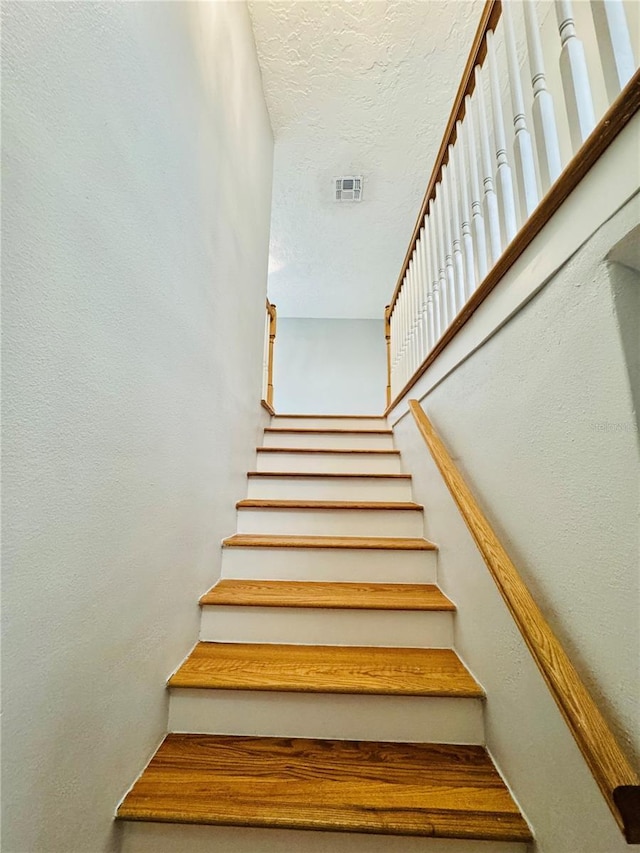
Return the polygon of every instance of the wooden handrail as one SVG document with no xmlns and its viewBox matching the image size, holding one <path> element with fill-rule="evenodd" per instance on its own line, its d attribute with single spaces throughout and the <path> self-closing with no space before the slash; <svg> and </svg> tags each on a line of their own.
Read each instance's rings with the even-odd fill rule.
<svg viewBox="0 0 640 853">
<path fill-rule="evenodd" d="M 448 146 L 456 141 L 456 123 L 465 117 L 465 97 L 473 93 L 475 86 L 474 68 L 482 64 L 487 54 L 486 37 L 488 30 L 494 30 L 503 10 L 501 0 L 486 0 L 480 20 L 455 98 L 422 204 L 393 295 L 389 308 L 389 317 L 392 314 L 423 222 L 428 210 L 429 201 L 435 197 L 435 190 L 440 178 L 442 170 L 448 159 Z"/>
<path fill-rule="evenodd" d="M 640 844 L 640 779 L 627 760 L 605 720 L 482 511 L 439 436 L 418 402 L 410 399 L 409 405 L 419 430 L 517 626 L 558 706 L 627 842 L 631 844 Z"/>
<path fill-rule="evenodd" d="M 633 76 L 551 188 L 481 283 L 468 300 L 422 363 L 387 407 L 385 416 L 392 410 L 430 366 L 501 280 L 552 217 L 561 205 L 640 109 L 640 68 Z"/>
</svg>

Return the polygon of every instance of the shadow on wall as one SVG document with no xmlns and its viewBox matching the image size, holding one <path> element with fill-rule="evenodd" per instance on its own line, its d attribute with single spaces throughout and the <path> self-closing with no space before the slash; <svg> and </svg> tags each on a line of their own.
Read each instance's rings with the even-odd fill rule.
<svg viewBox="0 0 640 853">
<path fill-rule="evenodd" d="M 638 335 L 638 317 L 640 317 L 640 224 L 630 231 L 623 240 L 619 241 L 608 255 L 609 265 L 609 280 L 612 291 L 620 338 L 625 360 L 635 415 L 635 429 L 640 433 L 640 339 Z M 609 429 L 623 429 L 630 430 L 634 427 L 630 424 L 609 425 Z"/>
<path fill-rule="evenodd" d="M 385 409 L 386 357 L 383 320 L 279 318 L 274 358 L 274 405 L 277 413 L 356 414 L 381 414 Z"/>
</svg>

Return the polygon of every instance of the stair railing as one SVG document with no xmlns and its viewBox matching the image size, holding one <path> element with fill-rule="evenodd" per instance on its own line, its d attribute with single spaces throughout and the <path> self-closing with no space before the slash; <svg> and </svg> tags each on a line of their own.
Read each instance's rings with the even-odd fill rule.
<svg viewBox="0 0 640 853">
<path fill-rule="evenodd" d="M 558 0 L 503 0 L 487 0 L 390 305 L 385 310 L 385 334 L 388 346 L 387 406 L 395 405 L 463 325 L 640 106 L 640 78 L 622 0 L 591 0 L 590 4 Z M 581 28 L 585 30 L 587 50 L 582 40 Z"/>
<path fill-rule="evenodd" d="M 277 318 L 276 306 L 267 299 L 266 306 L 264 340 L 263 369 L 262 398 L 261 403 L 272 415 L 276 413 L 273 408 L 273 397 L 274 393 L 273 382 L 274 346 L 276 336 Z"/>
<path fill-rule="evenodd" d="M 541 673 L 616 821 L 629 844 L 640 844 L 640 779 L 626 758 L 607 723 L 503 546 L 485 516 L 442 441 L 417 400 L 409 400 L 409 406 L 417 426 L 446 485 L 463 518 L 533 658 Z"/>
</svg>

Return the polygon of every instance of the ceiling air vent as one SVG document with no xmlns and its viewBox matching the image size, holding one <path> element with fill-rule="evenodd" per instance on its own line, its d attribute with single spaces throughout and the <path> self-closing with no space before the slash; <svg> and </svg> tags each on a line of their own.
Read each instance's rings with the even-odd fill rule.
<svg viewBox="0 0 640 853">
<path fill-rule="evenodd" d="M 362 200 L 362 190 L 363 180 L 361 176 L 344 176 L 334 178 L 335 190 L 335 200 L 341 202 L 358 202 Z"/>
</svg>

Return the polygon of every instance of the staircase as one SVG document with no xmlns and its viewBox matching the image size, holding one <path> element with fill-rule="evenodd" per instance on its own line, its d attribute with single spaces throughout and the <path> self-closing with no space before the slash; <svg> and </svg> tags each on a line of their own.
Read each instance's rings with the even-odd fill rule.
<svg viewBox="0 0 640 853">
<path fill-rule="evenodd" d="M 126 822 L 123 849 L 129 853 L 197 853 L 208 850 L 256 853 L 283 851 L 447 851 L 451 853 L 524 853 L 532 834 L 483 745 L 483 690 L 452 648 L 455 606 L 436 585 L 436 546 L 424 539 L 423 508 L 412 501 L 412 485 L 383 417 L 274 417 L 257 452 L 256 470 L 248 474 L 248 497 L 238 503 L 238 531 L 223 543 L 222 578 L 202 599 L 201 640 L 170 679 L 169 734 L 120 806 L 117 817 Z M 290 830 L 331 830 L 334 834 L 294 832 Z M 173 823 L 173 828 L 132 822 Z"/>
</svg>

